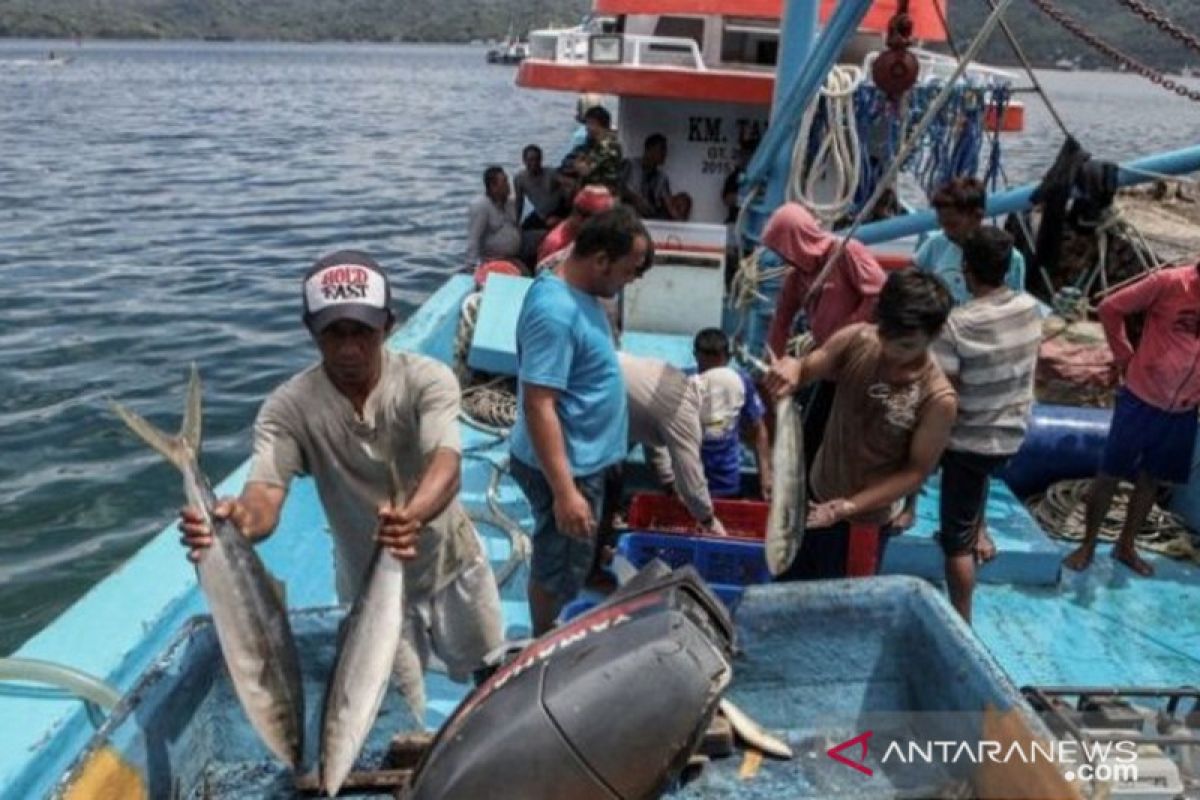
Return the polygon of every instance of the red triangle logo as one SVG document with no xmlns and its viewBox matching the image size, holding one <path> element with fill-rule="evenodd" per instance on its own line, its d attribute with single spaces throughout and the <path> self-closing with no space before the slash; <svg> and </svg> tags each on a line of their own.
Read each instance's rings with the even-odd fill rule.
<svg viewBox="0 0 1200 800">
<path fill-rule="evenodd" d="M 867 731 L 857 736 L 841 743 L 827 751 L 827 755 L 836 761 L 869 776 L 873 776 L 873 770 L 864 764 L 868 750 L 867 742 L 874 733 L 871 731 Z M 862 747 L 858 760 L 852 760 L 841 753 L 856 745 Z"/>
</svg>

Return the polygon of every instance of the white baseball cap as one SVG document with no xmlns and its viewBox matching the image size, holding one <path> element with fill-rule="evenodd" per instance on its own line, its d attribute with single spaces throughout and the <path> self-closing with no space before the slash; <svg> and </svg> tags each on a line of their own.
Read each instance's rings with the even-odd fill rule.
<svg viewBox="0 0 1200 800">
<path fill-rule="evenodd" d="M 382 330 L 390 326 L 393 316 L 390 307 L 391 296 L 389 283 L 385 272 L 370 256 L 360 251 L 344 250 L 323 257 L 306 273 L 303 283 L 304 307 L 304 322 L 314 334 L 318 334 L 331 324 L 339 320 L 352 320 Z"/>
</svg>

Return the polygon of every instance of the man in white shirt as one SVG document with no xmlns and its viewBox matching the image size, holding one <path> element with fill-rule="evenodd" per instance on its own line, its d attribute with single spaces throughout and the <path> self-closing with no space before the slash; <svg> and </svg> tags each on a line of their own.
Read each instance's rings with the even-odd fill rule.
<svg viewBox="0 0 1200 800">
<path fill-rule="evenodd" d="M 229 519 L 253 542 L 267 538 L 275 529 L 293 477 L 312 475 L 333 535 L 337 593 L 340 604 L 351 604 L 358 595 L 377 543 L 404 563 L 405 613 L 402 647 L 414 648 L 423 666 L 432 651 L 444 662 L 455 680 L 464 680 L 502 640 L 499 599 L 494 578 L 469 516 L 456 498 L 460 487 L 459 386 L 449 367 L 423 355 L 386 350 L 385 341 L 394 324 L 387 276 L 373 259 L 358 251 L 339 251 L 319 260 L 304 278 L 304 321 L 321 354 L 321 362 L 305 369 L 270 393 L 256 419 L 249 477 L 240 496 L 218 503 L 214 516 Z M 180 527 L 193 561 L 211 544 L 211 532 L 196 509 L 183 509 Z M 393 474 L 399 479 L 399 496 L 393 496 Z"/>
</svg>

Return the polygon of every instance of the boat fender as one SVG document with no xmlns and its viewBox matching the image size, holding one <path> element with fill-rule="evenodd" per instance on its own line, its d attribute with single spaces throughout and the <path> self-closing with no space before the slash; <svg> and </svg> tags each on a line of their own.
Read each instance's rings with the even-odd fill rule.
<svg viewBox="0 0 1200 800">
<path fill-rule="evenodd" d="M 901 0 L 895 13 L 889 22 L 886 37 L 887 49 L 876 58 L 872 66 L 872 80 L 890 99 L 895 100 L 915 86 L 919 73 L 919 61 L 908 49 L 913 43 L 914 22 L 907 12 L 908 0 Z"/>
<path fill-rule="evenodd" d="M 1018 452 L 999 475 L 1019 498 L 1045 491 L 1050 485 L 1059 481 L 1094 477 L 1098 471 L 1107 437 L 1111 416 L 1111 410 L 1046 404 L 1035 404 L 1025 440 Z"/>
</svg>

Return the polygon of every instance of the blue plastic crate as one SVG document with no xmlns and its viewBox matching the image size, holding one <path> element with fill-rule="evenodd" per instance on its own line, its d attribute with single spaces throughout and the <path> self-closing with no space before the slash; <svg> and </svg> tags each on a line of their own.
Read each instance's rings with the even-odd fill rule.
<svg viewBox="0 0 1200 800">
<path fill-rule="evenodd" d="M 690 563 L 711 586 L 720 585 L 738 587 L 769 582 L 771 578 L 765 559 L 763 544 L 744 540 L 728 540 L 636 531 L 621 535 L 616 549 L 635 566 L 641 567 L 656 557 L 674 568 Z"/>
</svg>

